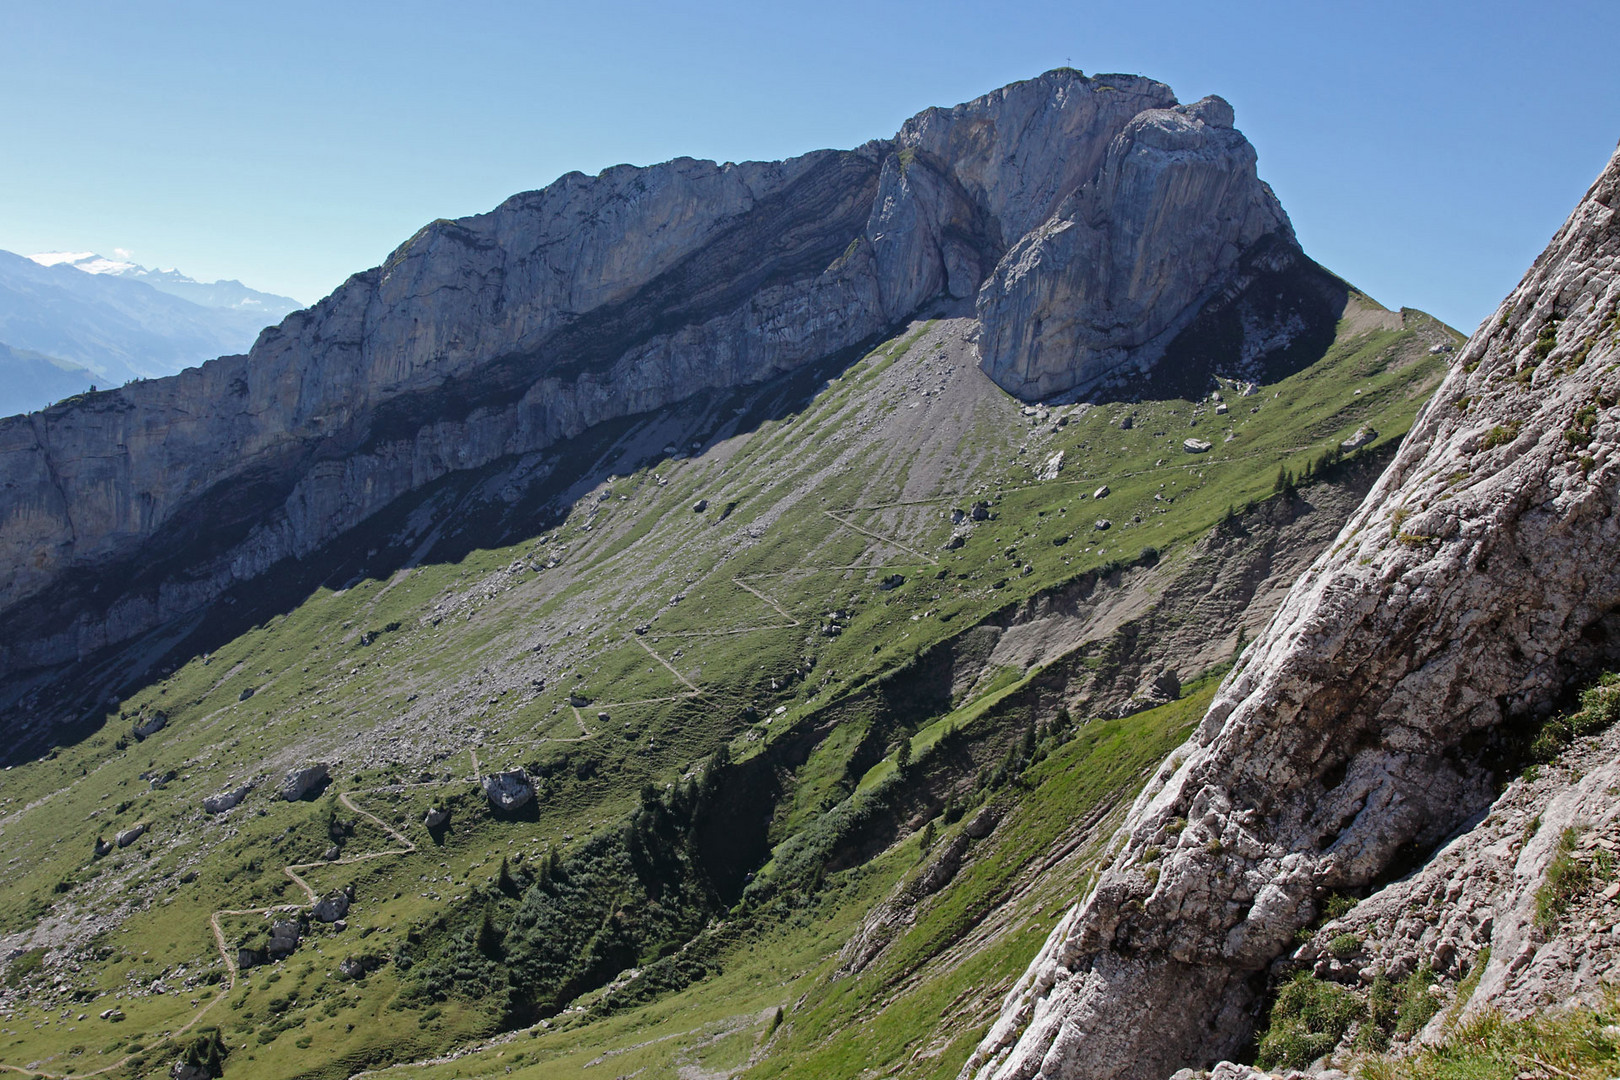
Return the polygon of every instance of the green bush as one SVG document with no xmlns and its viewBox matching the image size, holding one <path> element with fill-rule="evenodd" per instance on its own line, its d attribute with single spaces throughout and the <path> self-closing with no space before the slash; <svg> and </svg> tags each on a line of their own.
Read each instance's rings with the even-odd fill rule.
<svg viewBox="0 0 1620 1080">
<path fill-rule="evenodd" d="M 45 951 L 42 947 L 25 951 L 10 962 L 6 972 L 6 985 L 13 987 L 19 986 L 26 979 L 42 970 Z"/>
<path fill-rule="evenodd" d="M 206 1070 L 209 1076 L 216 1077 L 220 1076 L 229 1051 L 218 1027 L 210 1026 L 199 1029 L 197 1033 L 186 1046 L 182 1054 L 182 1060 L 189 1065 Z"/>
<path fill-rule="evenodd" d="M 1592 878 L 1592 868 L 1574 858 L 1573 853 L 1579 839 L 1579 830 L 1569 826 L 1560 836 L 1555 855 L 1535 896 L 1535 925 L 1545 931 L 1552 930 L 1575 897 L 1590 887 Z"/>
<path fill-rule="evenodd" d="M 1355 994 L 1344 988 L 1316 978 L 1308 973 L 1300 973 L 1283 986 L 1272 1009 L 1268 1029 L 1259 1044 L 1256 1062 L 1262 1069 L 1302 1068 L 1333 1049 L 1356 1022 L 1365 1016 L 1365 1008 Z"/>
<path fill-rule="evenodd" d="M 1442 1000 L 1433 991 L 1435 978 L 1428 964 L 1422 964 L 1402 983 L 1397 1004 L 1398 1018 L 1393 1032 L 1398 1038 L 1409 1039 L 1423 1029 L 1440 1009 Z"/>
<path fill-rule="evenodd" d="M 1360 937 L 1351 933 L 1344 933 L 1336 936 L 1329 941 L 1327 948 L 1329 953 L 1334 959 L 1345 960 L 1359 953 L 1362 947 L 1362 941 Z"/>
</svg>

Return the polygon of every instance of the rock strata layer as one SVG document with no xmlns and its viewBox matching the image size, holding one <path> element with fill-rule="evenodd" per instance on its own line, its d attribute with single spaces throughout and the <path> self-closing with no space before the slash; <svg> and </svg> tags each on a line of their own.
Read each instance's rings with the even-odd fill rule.
<svg viewBox="0 0 1620 1080">
<path fill-rule="evenodd" d="M 1300 254 L 1281 208 L 1255 174 L 1255 155 L 1219 98 L 1181 107 L 1168 87 L 1147 78 L 1055 71 L 950 109 L 930 109 L 909 120 L 893 139 L 771 163 L 718 164 L 688 159 L 567 176 L 478 216 L 429 224 L 377 267 L 356 275 L 320 303 L 263 332 L 250 352 L 0 422 L 0 679 L 73 661 L 189 614 L 282 561 L 310 555 L 397 498 L 449 473 L 540 450 L 607 420 L 657 409 L 701 391 L 758 382 L 863 344 L 928 309 L 978 298 L 984 371 L 1017 395 L 1049 395 L 1144 369 L 1184 336 L 1195 345 L 1220 340 L 1234 368 L 1261 363 L 1314 325 L 1330 334 L 1337 310 L 1281 305 L 1277 275 L 1292 266 L 1318 284 L 1329 278 Z"/>
<path fill-rule="evenodd" d="M 1122 827 L 1122 849 L 1089 896 L 1056 927 L 962 1075 L 1000 1080 L 1148 1080 L 1232 1056 L 1247 1040 L 1268 965 L 1287 951 L 1330 890 L 1359 891 L 1388 874 L 1402 853 L 1427 852 L 1489 807 L 1495 790 L 1481 750 L 1507 721 L 1543 713 L 1575 681 L 1614 659 L 1620 591 L 1620 411 L 1620 232 L 1613 211 L 1620 189 L 1618 154 L 1514 292 L 1467 344 L 1390 467 L 1333 545 L 1298 582 L 1265 632 L 1246 652 L 1190 741 L 1149 782 Z M 1489 981 L 1512 959 L 1493 957 Z"/>
</svg>

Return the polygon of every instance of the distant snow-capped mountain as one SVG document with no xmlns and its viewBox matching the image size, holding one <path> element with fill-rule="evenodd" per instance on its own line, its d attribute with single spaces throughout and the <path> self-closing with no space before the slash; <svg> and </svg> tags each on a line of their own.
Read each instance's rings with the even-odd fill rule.
<svg viewBox="0 0 1620 1080">
<path fill-rule="evenodd" d="M 158 290 L 207 307 L 250 311 L 261 315 L 268 321 L 274 321 L 304 305 L 291 298 L 255 290 L 234 279 L 201 282 L 173 268 L 148 268 L 126 260 L 109 258 L 93 252 L 46 252 L 26 256 L 41 266 L 69 266 L 87 273 L 140 280 Z"/>
<path fill-rule="evenodd" d="M 86 252 L 22 256 L 0 250 L 0 342 L 11 348 L 0 351 L 0 416 L 32 410 L 94 385 L 116 386 L 132 379 L 168 375 L 215 357 L 248 351 L 261 329 L 302 306 L 295 300 L 247 288 L 238 281 L 199 282 L 175 270 L 156 270 Z"/>
</svg>

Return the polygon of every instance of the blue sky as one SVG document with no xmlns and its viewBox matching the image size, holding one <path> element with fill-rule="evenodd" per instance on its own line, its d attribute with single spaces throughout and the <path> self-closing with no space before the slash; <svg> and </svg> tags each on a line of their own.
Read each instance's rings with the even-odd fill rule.
<svg viewBox="0 0 1620 1080">
<path fill-rule="evenodd" d="M 1416 305 L 1470 331 L 1512 287 L 1604 164 L 1620 136 L 1620 3 L 1576 0 L 1539 3 L 1089 3 L 705 3 L 242 3 L 5 1 L 0 10 L 0 249 L 128 251 L 146 265 L 177 266 L 199 278 L 231 277 L 310 302 L 385 255 L 428 220 L 477 212 L 567 172 L 686 156 L 768 159 L 887 136 L 922 107 L 952 104 L 1057 65 L 1146 74 L 1171 84 L 1183 101 L 1218 92 L 1231 101 L 1308 253 L 1389 305 Z"/>
</svg>

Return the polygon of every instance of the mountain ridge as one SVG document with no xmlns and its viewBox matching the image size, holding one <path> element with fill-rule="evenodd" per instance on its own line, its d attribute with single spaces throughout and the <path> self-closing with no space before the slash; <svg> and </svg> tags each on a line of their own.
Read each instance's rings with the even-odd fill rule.
<svg viewBox="0 0 1620 1080">
<path fill-rule="evenodd" d="M 1101 170 L 1143 160 L 1142 187 L 1168 214 L 1198 215 L 1202 182 L 1160 187 L 1175 176 L 1225 175 L 1215 201 L 1253 199 L 1276 229 L 1253 240 L 1236 217 L 1193 235 L 1216 252 L 1201 278 L 1172 275 L 1140 296 L 1129 289 L 1096 307 L 1095 318 L 1112 322 L 1116 304 L 1137 305 L 1153 336 L 1075 369 L 1076 386 L 1132 376 L 1194 331 L 1161 341 L 1181 324 L 1223 308 L 1223 329 L 1180 348 L 1190 366 L 1249 374 L 1268 355 L 1300 367 L 1327 346 L 1347 288 L 1300 254 L 1278 206 L 1254 173 L 1254 157 L 1218 98 L 1181 107 L 1165 85 L 1135 76 L 1087 76 L 1060 70 L 906 122 L 896 140 L 771 163 L 720 165 L 683 159 L 647 169 L 615 167 L 592 179 L 571 173 L 544 190 L 514 196 L 486 215 L 426 226 L 379 267 L 356 275 L 330 297 L 262 332 L 251 353 L 0 424 L 0 474 L 13 494 L 0 503 L 0 541 L 15 557 L 0 581 L 0 610 L 32 605 L 27 641 L 0 642 L 0 669 L 13 673 L 65 661 L 192 611 L 233 583 L 308 552 L 400 495 L 446 473 L 542 448 L 609 418 L 655 409 L 702 389 L 752 383 L 874 340 L 929 305 L 966 304 L 1015 234 L 1046 218 Z M 204 559 L 177 578 L 88 604 L 55 587 L 64 574 L 152 561 L 143 551 L 186 521 L 207 522 Z M 1042 324 L 1041 303 L 1000 303 L 993 287 L 977 301 L 1003 325 Z M 1073 296 L 1072 265 L 1049 257 L 1052 296 Z M 1136 187 L 1114 185 L 1122 223 Z M 1237 266 L 1243 254 L 1257 255 L 1270 277 Z M 1145 287 L 1159 280 L 1152 268 L 1134 279 Z"/>
<path fill-rule="evenodd" d="M 134 380 L 158 378 L 248 346 L 266 322 L 297 306 L 296 302 L 223 283 L 166 282 L 152 275 L 88 272 L 65 261 L 43 266 L 37 259 L 0 251 L 0 339 L 13 348 L 36 352 L 88 370 L 90 377 L 69 384 L 57 379 L 25 391 L 25 368 L 8 368 L 0 372 L 9 376 L 0 392 L 0 411 L 9 415 L 33 411 L 96 386 L 106 389 Z M 220 298 L 246 297 L 254 303 L 213 306 L 208 299 L 218 291 Z"/>
</svg>

